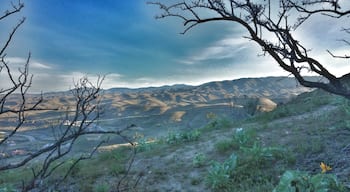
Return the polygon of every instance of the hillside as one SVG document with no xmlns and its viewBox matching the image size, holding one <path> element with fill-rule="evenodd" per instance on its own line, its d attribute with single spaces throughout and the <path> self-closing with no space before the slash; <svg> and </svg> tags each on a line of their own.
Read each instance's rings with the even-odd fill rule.
<svg viewBox="0 0 350 192">
<path fill-rule="evenodd" d="M 298 86 L 294 78 L 278 77 L 267 77 L 265 78 L 248 78 L 229 81 L 216 82 L 212 82 L 197 86 L 176 85 L 171 86 L 143 88 L 139 89 L 116 88 L 103 91 L 100 103 L 102 109 L 99 120 L 99 125 L 107 129 L 114 129 L 124 127 L 131 124 L 136 124 L 145 135 L 152 135 L 156 132 L 160 134 L 164 134 L 170 129 L 191 129 L 203 126 L 210 121 L 206 118 L 208 113 L 225 114 L 229 119 L 236 120 L 246 118 L 255 113 L 261 111 L 272 110 L 278 104 L 284 103 L 299 94 L 311 90 L 302 86 Z M 37 129 L 41 135 L 54 122 L 64 118 L 66 111 L 74 109 L 75 100 L 69 91 L 67 92 L 47 93 L 43 95 L 45 101 L 38 107 L 47 108 L 58 108 L 58 111 L 44 111 L 28 113 L 27 122 L 23 127 L 27 127 L 26 130 Z M 16 117 L 0 118 L 1 131 L 5 131 L 15 124 Z M 6 103 L 8 107 L 16 106 L 18 102 L 18 97 L 14 94 Z M 28 95 L 27 102 L 33 102 L 41 95 Z"/>
<path fill-rule="evenodd" d="M 309 183 L 299 183 L 300 186 L 318 184 L 313 178 L 329 179 L 325 183 L 335 187 L 333 191 L 349 191 L 350 183 L 348 179 L 350 174 L 349 129 L 350 104 L 347 100 L 318 90 L 301 93 L 306 90 L 292 85 L 293 79 L 282 80 L 290 83 L 289 88 L 277 78 L 264 78 L 262 79 L 246 79 L 234 81 L 214 82 L 195 87 L 189 86 L 181 86 L 174 89 L 170 87 L 128 91 L 117 93 L 115 89 L 106 91 L 101 102 L 105 109 L 98 124 L 106 129 L 112 129 L 123 123 L 134 123 L 138 126 L 127 134 L 137 143 L 136 149 L 120 143 L 119 139 L 111 136 L 97 137 L 93 140 L 89 137 L 84 137 L 79 140 L 74 150 L 76 155 L 90 150 L 98 143 L 98 139 L 108 139 L 108 143 L 98 148 L 98 153 L 93 159 L 81 162 L 75 167 L 71 176 L 63 182 L 58 189 L 62 191 L 236 191 L 273 191 L 287 170 L 300 170 Z M 34 129 L 28 125 L 28 130 L 21 132 L 14 145 L 8 146 L 7 150 L 11 150 L 14 146 L 30 153 L 30 146 L 40 146 L 48 142 L 51 129 L 45 128 L 45 121 L 31 123 L 44 126 Z M 21 182 L 15 179 L 19 174 L 30 176 L 31 170 L 18 171 L 0 174 L 0 186 L 9 184 L 19 187 Z M 45 95 L 52 105 L 72 104 L 72 98 L 61 92 L 61 95 Z M 45 180 L 44 186 L 53 188 L 53 179 L 61 178 L 67 167 L 57 171 L 51 180 Z M 54 119 L 56 113 L 35 113 L 31 118 L 40 117 L 47 120 Z M 320 164 L 322 161 L 331 167 L 325 174 L 321 174 Z M 229 92 L 233 86 L 241 87 L 241 92 Z M 263 90 L 262 85 L 270 88 Z M 338 184 L 333 183 L 335 177 Z M 231 97 L 224 97 L 229 93 Z M 118 118 L 111 119 L 114 115 Z M 7 122 L 9 127 L 12 122 Z M 238 110 L 234 114 L 233 109 Z"/>
<path fill-rule="evenodd" d="M 194 131 L 180 131 L 170 132 L 163 137 L 140 137 L 138 141 L 142 143 L 138 147 L 138 152 L 127 180 L 129 188 L 140 178 L 136 186 L 136 191 L 251 191 L 272 191 L 277 185 L 283 173 L 288 170 L 296 170 L 303 171 L 311 177 L 312 175 L 325 177 L 333 175 L 337 177 L 337 181 L 342 183 L 343 187 L 335 188 L 329 187 L 330 191 L 349 191 L 350 184 L 349 180 L 350 170 L 349 136 L 350 132 L 349 125 L 350 103 L 342 98 L 318 90 L 313 92 L 301 95 L 271 112 L 263 113 L 239 122 L 229 122 L 219 118 L 215 119 L 205 126 Z M 97 186 L 108 186 L 108 189 L 115 189 L 119 177 L 104 175 L 117 174 L 112 171 L 98 176 L 92 189 Z M 108 160 L 108 154 L 113 154 L 122 149 L 113 145 L 102 149 L 110 152 L 100 152 Z M 331 171 L 321 174 L 320 162 L 324 162 L 333 167 Z M 235 166 L 231 165 L 234 156 L 238 159 Z M 329 180 L 324 180 L 324 186 L 328 185 Z M 99 169 L 110 166 L 100 165 Z M 231 167 L 232 170 L 226 170 L 225 166 Z M 225 171 L 230 179 L 225 178 Z"/>
</svg>

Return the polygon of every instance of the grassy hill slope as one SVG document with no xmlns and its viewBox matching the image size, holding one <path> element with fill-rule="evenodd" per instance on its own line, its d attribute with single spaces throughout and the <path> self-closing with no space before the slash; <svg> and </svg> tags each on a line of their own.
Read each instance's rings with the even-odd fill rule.
<svg viewBox="0 0 350 192">
<path fill-rule="evenodd" d="M 138 143 L 135 157 L 132 147 L 110 144 L 99 149 L 99 153 L 92 160 L 79 163 L 73 170 L 71 175 L 60 185 L 59 190 L 66 191 L 136 191 L 259 191 L 272 191 L 281 182 L 277 191 L 283 191 L 283 181 L 289 173 L 288 187 L 295 186 L 301 191 L 312 188 L 317 191 L 328 186 L 329 191 L 349 191 L 350 160 L 350 102 L 342 98 L 318 90 L 302 94 L 290 102 L 279 106 L 273 112 L 261 113 L 245 120 L 233 122 L 229 119 L 221 118 L 221 114 L 212 114 L 210 122 L 205 127 L 184 131 L 169 131 L 166 136 L 158 137 L 146 137 L 141 134 L 133 136 Z M 15 179 L 20 174 L 22 179 L 31 174 L 29 170 L 16 170 L 8 173 L 2 173 L 0 180 L 1 186 L 19 187 L 19 181 Z M 65 169 L 61 169 L 51 180 L 46 180 L 42 186 L 52 187 L 54 183 L 53 179 L 61 178 Z M 332 168 L 325 173 L 321 173 L 320 162 L 324 162 Z M 288 170 L 298 170 L 302 172 L 288 172 L 284 174 Z"/>
</svg>

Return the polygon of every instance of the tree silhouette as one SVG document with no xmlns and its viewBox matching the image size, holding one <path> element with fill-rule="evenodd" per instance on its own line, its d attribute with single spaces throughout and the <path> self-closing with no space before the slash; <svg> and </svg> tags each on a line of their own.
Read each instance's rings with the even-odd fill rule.
<svg viewBox="0 0 350 192">
<path fill-rule="evenodd" d="M 10 83 L 1 83 L 0 88 L 0 119 L 8 120 L 9 117 L 16 117 L 15 125 L 1 133 L 0 142 L 0 172 L 23 167 L 34 160 L 38 160 L 36 164 L 37 168 L 32 168 L 32 178 L 28 181 L 22 181 L 22 191 L 29 191 L 33 189 L 38 189 L 38 191 L 46 191 L 42 183 L 46 180 L 60 167 L 67 164 L 67 155 L 70 153 L 78 138 L 85 135 L 94 134 L 101 134 L 116 135 L 122 138 L 125 142 L 130 144 L 132 152 L 131 159 L 124 177 L 120 179 L 117 187 L 117 191 L 124 191 L 128 189 L 125 183 L 134 159 L 136 152 L 135 143 L 121 133 L 135 125 L 128 126 L 117 130 L 109 130 L 93 129 L 100 114 L 101 107 L 99 102 L 101 98 L 101 87 L 104 77 L 99 77 L 96 83 L 89 81 L 87 77 L 83 77 L 76 82 L 71 92 L 75 103 L 64 111 L 57 108 L 49 108 L 44 106 L 45 101 L 42 93 L 34 102 L 33 97 L 28 100 L 28 92 L 32 84 L 32 80 L 33 76 L 29 72 L 31 54 L 29 53 L 26 61 L 23 66 L 15 70 L 7 58 L 7 50 L 20 26 L 25 22 L 25 18 L 21 18 L 10 32 L 8 37 L 0 46 L 0 76 L 5 79 Z M 57 114 L 62 113 L 66 114 L 65 118 L 58 123 L 56 123 L 52 129 L 54 138 L 51 142 L 38 149 L 34 149 L 28 153 L 12 158 L 7 148 L 8 142 L 16 136 L 27 121 L 30 114 L 37 111 L 57 111 Z M 95 152 L 105 141 L 103 140 L 88 154 L 83 154 L 76 158 L 63 178 L 56 182 L 58 186 L 70 173 L 76 164 L 82 160 L 89 159 Z M 11 8 L 0 15 L 0 22 L 4 21 L 24 8 L 24 4 L 20 1 L 16 3 L 11 3 Z M 16 102 L 13 102 L 12 98 L 16 98 Z"/>
<path fill-rule="evenodd" d="M 341 77 L 337 77 L 333 74 L 325 67 L 325 63 L 321 63 L 318 59 L 309 55 L 310 50 L 304 46 L 302 42 L 295 37 L 294 31 L 303 25 L 307 25 L 306 21 L 315 16 L 324 18 L 329 17 L 334 19 L 347 18 L 350 16 L 350 8 L 343 10 L 343 8 L 349 2 L 336 0 L 281 0 L 277 1 L 265 0 L 193 0 L 189 1 L 179 1 L 175 3 L 167 4 L 159 2 L 147 2 L 150 4 L 159 6 L 163 13 L 155 17 L 158 18 L 175 17 L 182 20 L 185 28 L 182 34 L 199 25 L 217 21 L 226 21 L 235 23 L 243 27 L 248 34 L 246 38 L 258 44 L 262 49 L 263 53 L 269 55 L 286 71 L 292 74 L 298 81 L 303 86 L 315 88 L 320 88 L 324 90 L 350 99 L 350 73 L 348 72 Z M 306 71 L 323 77 L 325 81 L 309 81 L 302 73 Z M 329 50 L 327 50 L 335 59 L 340 58 L 347 59 L 350 55 L 335 55 Z M 344 28 L 343 31 L 349 33 L 350 28 Z M 345 43 L 349 44 L 348 40 L 341 40 Z"/>
</svg>

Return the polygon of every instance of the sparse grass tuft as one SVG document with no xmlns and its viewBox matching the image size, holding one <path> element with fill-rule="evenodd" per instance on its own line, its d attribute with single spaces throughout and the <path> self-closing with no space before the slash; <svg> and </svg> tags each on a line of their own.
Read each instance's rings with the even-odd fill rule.
<svg viewBox="0 0 350 192">
<path fill-rule="evenodd" d="M 173 131 L 169 131 L 168 134 L 165 139 L 166 143 L 171 144 L 176 144 L 184 142 L 190 142 L 197 141 L 199 138 L 201 134 L 202 133 L 198 130 L 194 130 L 185 132 L 180 132 L 178 133 Z"/>
<path fill-rule="evenodd" d="M 202 153 L 198 153 L 198 155 L 197 153 L 193 159 L 192 163 L 195 168 L 201 167 L 206 165 L 207 161 L 207 157 Z"/>
<path fill-rule="evenodd" d="M 233 122 L 226 118 L 222 117 L 223 118 L 215 118 L 210 121 L 203 129 L 204 130 L 209 130 L 220 129 L 224 129 L 231 128 L 233 124 Z"/>
<path fill-rule="evenodd" d="M 99 183 L 101 184 L 97 184 L 94 186 L 94 190 L 92 191 L 97 192 L 108 192 L 110 191 L 110 187 L 108 183 Z"/>
</svg>

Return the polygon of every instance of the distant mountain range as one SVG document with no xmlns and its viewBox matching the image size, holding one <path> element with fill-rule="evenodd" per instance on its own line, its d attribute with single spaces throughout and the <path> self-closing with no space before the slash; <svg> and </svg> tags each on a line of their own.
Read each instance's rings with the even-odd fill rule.
<svg viewBox="0 0 350 192">
<path fill-rule="evenodd" d="M 188 128 L 193 128 L 205 125 L 208 121 L 207 114 L 212 113 L 232 119 L 239 119 L 244 118 L 255 113 L 255 110 L 266 111 L 273 110 L 277 104 L 286 102 L 297 95 L 312 90 L 299 85 L 294 78 L 286 77 L 266 77 L 262 78 L 245 78 L 236 80 L 212 82 L 207 83 L 197 86 L 179 85 L 143 88 L 138 89 L 118 88 L 109 89 L 102 92 L 102 96 L 101 105 L 103 110 L 101 116 L 101 125 L 108 128 L 124 127 L 129 124 L 135 124 L 142 128 L 146 133 L 148 129 L 169 129 L 173 127 Z M 57 107 L 63 110 L 67 106 L 74 105 L 74 100 L 69 91 L 65 92 L 49 93 L 44 94 L 44 100 L 43 107 Z M 54 112 L 42 112 L 36 117 L 32 117 L 29 119 L 53 119 Z M 34 124 L 39 127 L 48 124 L 44 122 Z M 8 102 L 16 103 L 16 99 L 13 97 Z M 38 95 L 29 95 L 28 101 Z M 0 124 L 6 124 L 6 120 L 1 119 Z M 315 81 L 319 81 L 317 77 L 309 77 Z"/>
<path fill-rule="evenodd" d="M 297 95 L 304 92 L 311 91 L 311 89 L 300 86 L 294 78 L 286 77 L 265 77 L 263 78 L 245 78 L 236 80 L 212 82 L 206 83 L 198 86 L 178 85 L 135 89 L 119 88 L 115 88 L 104 91 L 102 102 L 103 107 L 109 114 L 104 114 L 106 118 L 114 118 L 119 119 L 117 124 L 122 125 L 132 122 L 146 127 L 166 125 L 170 126 L 191 127 L 201 126 L 207 123 L 206 114 L 210 112 L 226 116 L 233 119 L 238 119 L 247 117 L 253 112 L 246 107 L 253 103 L 253 108 L 260 108 L 262 111 L 267 110 L 272 110 L 277 104 L 286 102 Z M 318 81 L 318 77 L 311 77 L 309 78 Z"/>
<path fill-rule="evenodd" d="M 115 88 L 109 89 L 104 92 L 107 94 L 112 94 L 116 93 L 125 94 L 136 93 L 140 94 L 145 93 L 150 93 L 173 92 L 171 93 L 188 92 L 206 94 L 211 93 L 209 94 L 221 95 L 221 96 L 229 94 L 235 97 L 247 96 L 252 97 L 267 97 L 275 99 L 287 100 L 292 97 L 306 91 L 309 91 L 310 89 L 299 85 L 295 79 L 291 77 L 265 77 L 261 78 L 245 78 L 234 80 L 219 81 L 206 83 L 198 86 L 193 86 L 181 84 L 172 85 L 172 86 L 151 87 L 134 89 L 126 88 Z M 319 81 L 319 77 L 308 77 L 308 79 L 312 79 L 314 81 Z"/>
</svg>

